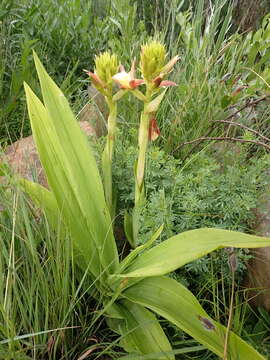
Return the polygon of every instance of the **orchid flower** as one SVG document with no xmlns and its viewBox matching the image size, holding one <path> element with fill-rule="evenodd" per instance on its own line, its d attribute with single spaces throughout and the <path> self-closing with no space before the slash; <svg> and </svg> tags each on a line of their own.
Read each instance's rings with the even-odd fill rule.
<svg viewBox="0 0 270 360">
<path fill-rule="evenodd" d="M 113 82 L 112 77 L 117 71 L 119 66 L 119 62 L 117 56 L 108 52 L 104 52 L 95 57 L 95 67 L 94 72 L 88 71 L 89 70 L 84 70 L 90 77 L 95 88 L 99 91 L 105 96 L 111 97 L 112 93 L 112 86 Z"/>
<path fill-rule="evenodd" d="M 87 73 L 87 74 L 91 79 L 92 83 L 96 89 L 102 92 L 102 90 L 106 88 L 106 84 L 101 80 L 97 74 L 90 71 L 84 69 L 83 71 Z"/>
<path fill-rule="evenodd" d="M 140 85 L 144 83 L 144 80 L 135 78 L 135 59 L 132 63 L 132 64 L 130 72 L 127 73 L 123 65 L 120 65 L 120 72 L 114 75 L 112 78 L 115 82 L 119 84 L 122 89 L 125 89 L 132 90 L 136 88 Z"/>
<path fill-rule="evenodd" d="M 152 82 L 154 83 L 155 87 L 159 87 L 159 88 L 172 86 L 176 86 L 178 85 L 174 82 L 169 80 L 163 80 L 164 77 L 172 71 L 173 67 L 179 59 L 179 56 L 175 56 L 163 67 L 162 71 L 158 76 L 154 78 Z"/>
</svg>

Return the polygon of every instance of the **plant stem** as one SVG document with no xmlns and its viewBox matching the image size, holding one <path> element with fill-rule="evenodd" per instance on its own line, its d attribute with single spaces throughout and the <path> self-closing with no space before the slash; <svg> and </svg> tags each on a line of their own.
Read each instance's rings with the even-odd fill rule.
<svg viewBox="0 0 270 360">
<path fill-rule="evenodd" d="M 139 225 L 140 207 L 142 206 L 143 198 L 143 185 L 145 169 L 146 157 L 148 143 L 149 129 L 150 115 L 146 110 L 148 105 L 151 100 L 151 92 L 147 89 L 144 103 L 144 107 L 143 111 L 141 115 L 140 122 L 138 138 L 138 158 L 136 167 L 135 172 L 135 202 L 132 215 L 132 241 L 130 241 L 131 247 L 135 248 L 139 229 Z"/>
<path fill-rule="evenodd" d="M 139 148 L 137 165 L 136 174 L 137 185 L 135 189 L 135 205 L 138 203 L 142 189 L 144 177 L 145 166 L 146 158 L 146 154 L 148 143 L 149 120 L 149 114 L 148 114 L 144 112 L 141 115 L 141 119 L 140 123 L 139 134 L 138 141 L 139 139 Z"/>
<path fill-rule="evenodd" d="M 139 203 L 143 186 L 144 174 L 145 169 L 146 155 L 148 143 L 149 125 L 150 118 L 149 113 L 146 112 L 146 109 L 151 99 L 151 96 L 147 90 L 146 96 L 146 100 L 144 104 L 144 109 L 141 116 L 138 139 L 138 146 L 139 146 L 137 166 L 136 171 L 136 175 L 135 198 L 135 207 Z"/>
<path fill-rule="evenodd" d="M 227 360 L 228 359 L 227 356 L 228 349 L 229 337 L 232 321 L 233 313 L 234 293 L 235 283 L 235 273 L 236 272 L 232 271 L 232 281 L 231 298 L 230 302 L 229 315 L 228 322 L 225 336 L 224 347 L 223 360 Z"/>
<path fill-rule="evenodd" d="M 106 100 L 109 108 L 108 125 L 107 124 L 108 130 L 107 139 L 102 158 L 102 167 L 104 179 L 104 183 L 105 199 L 112 218 L 113 220 L 114 216 L 113 196 L 112 193 L 112 160 L 115 140 L 116 128 L 117 104 L 111 97 L 107 97 Z"/>
</svg>

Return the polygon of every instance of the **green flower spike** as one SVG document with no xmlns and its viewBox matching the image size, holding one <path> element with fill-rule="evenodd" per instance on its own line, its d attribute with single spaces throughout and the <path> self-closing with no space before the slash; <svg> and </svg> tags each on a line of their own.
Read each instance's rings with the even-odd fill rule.
<svg viewBox="0 0 270 360">
<path fill-rule="evenodd" d="M 175 64 L 179 60 L 178 56 L 173 57 L 166 65 L 166 54 L 164 45 L 157 41 L 153 41 L 148 43 L 141 48 L 141 54 L 140 67 L 143 77 L 148 84 L 152 86 L 152 88 L 158 88 L 172 86 L 176 86 L 176 83 L 166 80 L 162 80 L 166 75 L 171 72 Z"/>
<path fill-rule="evenodd" d="M 157 41 L 152 41 L 142 46 L 141 51 L 140 69 L 144 79 L 148 82 L 150 82 L 158 76 L 162 71 L 165 65 L 165 61 L 166 55 L 165 46 Z"/>
<path fill-rule="evenodd" d="M 95 86 L 97 90 L 104 93 L 104 90 L 108 89 L 111 94 L 112 90 L 112 86 L 113 82 L 112 78 L 117 72 L 119 67 L 119 63 L 118 59 L 116 55 L 109 52 L 105 52 L 95 57 L 95 68 L 94 73 L 89 71 L 85 70 L 92 80 L 93 85 Z"/>
</svg>

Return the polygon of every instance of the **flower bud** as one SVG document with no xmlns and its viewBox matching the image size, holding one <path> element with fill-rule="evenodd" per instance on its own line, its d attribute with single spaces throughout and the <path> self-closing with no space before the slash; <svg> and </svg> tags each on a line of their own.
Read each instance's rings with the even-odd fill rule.
<svg viewBox="0 0 270 360">
<path fill-rule="evenodd" d="M 157 41 L 152 41 L 144 45 L 143 45 L 141 49 L 140 68 L 144 79 L 149 82 L 156 78 L 162 71 L 165 65 L 166 52 L 164 45 Z"/>
</svg>

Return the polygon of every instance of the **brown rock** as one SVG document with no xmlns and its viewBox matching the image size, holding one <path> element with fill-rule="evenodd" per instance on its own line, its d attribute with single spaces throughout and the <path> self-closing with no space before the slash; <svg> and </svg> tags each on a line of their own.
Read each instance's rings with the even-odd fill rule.
<svg viewBox="0 0 270 360">
<path fill-rule="evenodd" d="M 251 259 L 248 265 L 248 275 L 246 280 L 245 287 L 252 290 L 248 290 L 248 297 L 252 305 L 257 307 L 262 305 L 266 310 L 270 311 L 270 247 L 265 247 L 251 250 L 251 252 L 254 257 L 255 258 Z M 255 233 L 262 236 L 266 237 L 270 237 L 270 187 L 268 187 L 263 195 L 259 200 L 259 206 L 254 210 L 256 218 L 256 224 Z"/>
<path fill-rule="evenodd" d="M 257 307 L 261 306 L 270 312 L 270 247 L 264 247 L 266 248 L 250 249 L 250 252 L 253 257 L 249 262 L 247 268 L 247 274 L 243 286 L 246 290 L 247 299 L 251 305 Z M 264 193 L 258 200 L 258 206 L 253 211 L 255 215 L 255 220 L 253 229 L 255 234 L 261 236 L 270 237 L 270 186 L 265 189 Z M 229 144 L 219 142 L 213 145 L 214 156 L 221 166 L 220 171 L 224 171 L 224 166 L 228 161 L 231 166 L 238 161 L 241 155 L 241 144 Z M 232 154 L 229 158 L 225 156 L 228 152 Z M 269 176 L 270 174 L 270 168 L 269 170 Z"/>
<path fill-rule="evenodd" d="M 269 2 L 260 0 L 238 0 L 235 7 L 233 16 L 235 24 L 239 27 L 241 32 L 244 32 L 256 29 L 264 15 L 270 10 L 270 6 Z"/>
<path fill-rule="evenodd" d="M 0 160 L 7 163 L 14 172 L 29 180 L 37 182 L 44 186 L 48 187 L 47 181 L 39 159 L 36 147 L 32 135 L 25 138 L 19 140 L 7 147 L 5 153 Z M 88 136 L 96 136 L 95 129 L 86 121 L 79 122 L 80 126 L 84 133 Z M 4 181 L 3 176 L 0 182 Z"/>
<path fill-rule="evenodd" d="M 34 141 L 32 135 L 15 142 L 6 148 L 4 156 L 0 157 L 0 162 L 6 162 L 14 172 L 29 180 L 37 182 L 44 186 L 48 186 L 46 178 L 40 162 Z M 106 102 L 103 95 L 101 95 L 94 87 L 90 86 L 88 88 L 88 94 L 90 99 L 90 103 L 86 104 L 78 114 L 79 124 L 84 133 L 88 136 L 96 136 L 98 137 L 106 134 L 106 120 L 108 115 Z M 0 184 L 5 181 L 3 177 L 0 177 Z"/>
<path fill-rule="evenodd" d="M 109 114 L 107 105 L 104 96 L 96 90 L 93 86 L 88 86 L 88 95 L 91 103 L 86 105 L 79 114 L 80 120 L 85 120 L 89 121 L 94 128 L 97 136 L 98 137 L 105 135 L 107 131 L 107 119 Z"/>
</svg>

